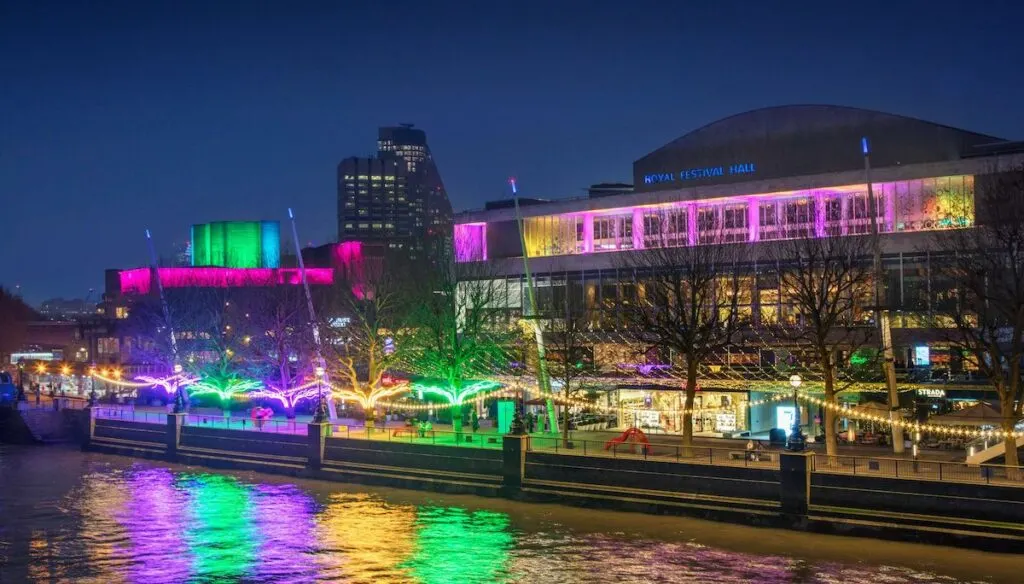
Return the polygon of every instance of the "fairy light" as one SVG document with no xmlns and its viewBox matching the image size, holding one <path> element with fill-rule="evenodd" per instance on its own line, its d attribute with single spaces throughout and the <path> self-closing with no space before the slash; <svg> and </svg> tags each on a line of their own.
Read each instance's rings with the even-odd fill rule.
<svg viewBox="0 0 1024 584">
<path fill-rule="evenodd" d="M 151 386 L 158 386 L 162 388 L 168 396 L 174 395 L 177 391 L 179 387 L 191 385 L 198 381 L 198 378 L 178 373 L 167 377 L 155 377 L 140 375 L 135 377 L 135 381 Z"/>
</svg>

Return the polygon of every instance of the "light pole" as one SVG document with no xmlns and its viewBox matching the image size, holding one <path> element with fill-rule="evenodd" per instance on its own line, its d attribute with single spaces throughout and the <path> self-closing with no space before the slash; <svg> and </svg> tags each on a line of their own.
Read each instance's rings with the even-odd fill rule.
<svg viewBox="0 0 1024 584">
<path fill-rule="evenodd" d="M 806 446 L 804 437 L 801 431 L 800 416 L 800 408 L 798 400 L 798 389 L 802 382 L 800 375 L 791 375 L 789 382 L 793 389 L 794 413 L 794 418 L 792 431 L 786 446 L 787 451 L 799 452 L 804 451 Z"/>
<path fill-rule="evenodd" d="M 325 372 L 325 368 L 318 365 L 315 369 L 315 375 L 317 379 L 318 397 L 318 404 L 314 413 L 313 422 L 316 423 L 324 423 L 327 419 L 328 415 L 327 404 L 323 394 L 323 379 Z"/>
</svg>

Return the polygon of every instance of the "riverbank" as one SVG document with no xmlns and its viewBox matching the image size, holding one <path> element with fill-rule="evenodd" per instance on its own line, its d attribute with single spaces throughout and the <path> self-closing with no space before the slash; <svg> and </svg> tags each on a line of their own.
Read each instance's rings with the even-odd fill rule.
<svg viewBox="0 0 1024 584">
<path fill-rule="evenodd" d="M 350 581 L 382 584 L 451 582 L 549 582 L 565 584 L 640 581 L 674 583 L 823 582 L 911 584 L 920 582 L 1009 584 L 1019 581 L 1020 556 L 746 526 L 682 517 L 647 515 L 460 495 L 335 483 L 244 471 L 210 471 L 180 464 L 82 452 L 65 447 L 0 447 L 0 511 L 0 581 L 27 582 L 38 580 L 113 581 L 123 579 L 152 583 L 182 581 Z M 217 551 L 231 543 L 232 555 Z"/>
<path fill-rule="evenodd" d="M 1024 551 L 1024 482 L 995 467 L 970 467 L 961 464 L 868 458 L 829 457 L 781 452 L 755 457 L 741 449 L 659 447 L 655 445 L 588 443 L 577 441 L 568 449 L 561 440 L 511 436 L 473 437 L 435 432 L 424 435 L 402 428 L 366 430 L 308 423 L 304 436 L 295 428 L 227 428 L 214 423 L 197 425 L 183 416 L 166 415 L 141 421 L 98 417 L 85 412 L 83 443 L 90 450 L 225 469 L 242 469 L 343 482 L 417 489 L 650 513 L 683 515 L 744 524 L 1006 551 Z"/>
</svg>

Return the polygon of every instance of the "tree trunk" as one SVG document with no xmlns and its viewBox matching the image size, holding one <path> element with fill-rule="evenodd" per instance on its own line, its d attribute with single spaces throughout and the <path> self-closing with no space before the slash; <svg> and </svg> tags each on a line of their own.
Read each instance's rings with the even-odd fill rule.
<svg viewBox="0 0 1024 584">
<path fill-rule="evenodd" d="M 294 420 L 296 417 L 295 410 L 294 406 L 286 406 L 284 412 L 287 420 Z"/>
<path fill-rule="evenodd" d="M 452 419 L 453 431 L 455 434 L 456 441 L 461 441 L 462 427 L 462 411 L 463 407 L 460 403 L 459 405 L 452 405 L 450 408 Z"/>
<path fill-rule="evenodd" d="M 562 430 L 563 438 L 563 446 L 567 448 L 569 447 L 569 404 L 567 403 L 562 405 L 562 422 L 563 426 Z"/>
<path fill-rule="evenodd" d="M 1017 447 L 1017 440 L 1013 436 L 1017 419 L 1015 413 L 1013 394 L 1008 388 L 1002 391 L 1000 397 L 1000 404 L 1002 415 L 1002 429 L 1006 434 L 1004 441 L 1005 445 L 1005 464 L 1007 467 L 1007 477 L 1014 480 L 1020 479 L 1021 471 L 1010 467 L 1020 467 L 1019 455 Z"/>
<path fill-rule="evenodd" d="M 830 363 L 823 363 L 824 367 L 824 372 L 823 376 L 825 397 L 826 404 L 825 409 L 825 434 L 826 454 L 830 456 L 834 456 L 838 454 L 837 421 L 837 413 L 835 407 L 837 406 L 836 397 L 834 389 L 834 378 Z M 799 402 L 797 406 L 799 409 Z"/>
<path fill-rule="evenodd" d="M 697 386 L 697 364 L 692 358 L 687 357 L 687 377 L 685 395 L 685 401 L 683 417 L 683 438 L 684 456 L 692 456 L 693 436 L 693 411 Z"/>
</svg>

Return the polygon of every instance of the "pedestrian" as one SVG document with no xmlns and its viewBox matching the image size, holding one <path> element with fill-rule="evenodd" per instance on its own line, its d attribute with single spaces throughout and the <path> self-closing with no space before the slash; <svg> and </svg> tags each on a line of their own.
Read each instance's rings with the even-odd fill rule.
<svg viewBox="0 0 1024 584">
<path fill-rule="evenodd" d="M 748 439 L 746 446 L 746 454 L 747 460 L 754 460 L 754 453 L 755 445 L 753 439 Z"/>
</svg>

